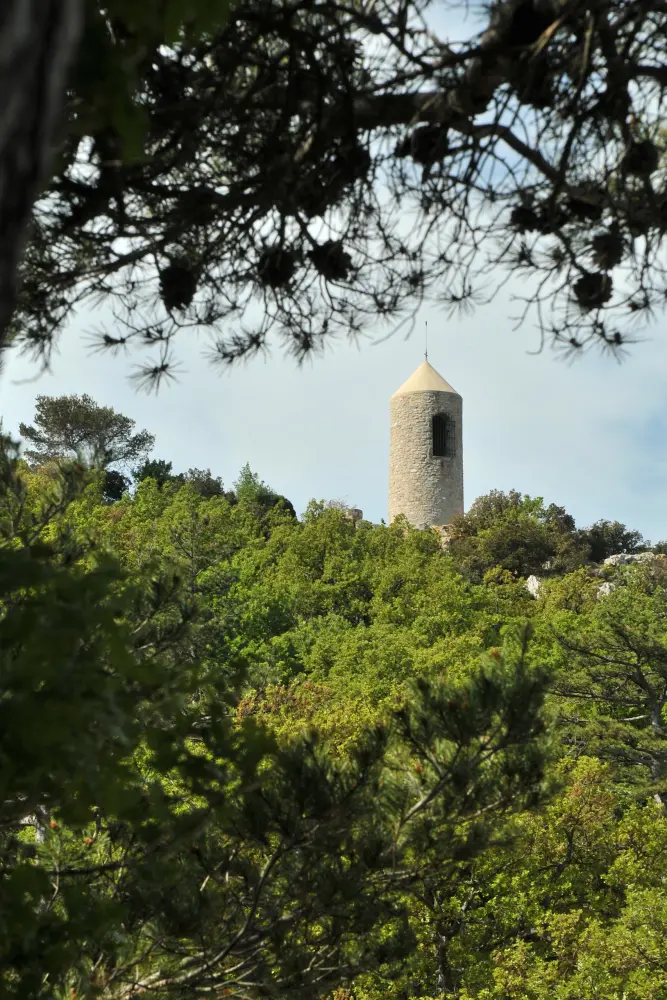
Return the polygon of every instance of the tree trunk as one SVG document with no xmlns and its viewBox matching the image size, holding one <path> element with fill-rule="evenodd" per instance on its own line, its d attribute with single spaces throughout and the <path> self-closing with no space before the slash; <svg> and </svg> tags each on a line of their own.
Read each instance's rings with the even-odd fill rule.
<svg viewBox="0 0 667 1000">
<path fill-rule="evenodd" d="M 68 71 L 75 52 L 82 21 L 82 0 L 0 0 L 0 353 L 7 343 L 8 325 L 14 308 L 17 268 L 24 245 L 32 208 L 49 167 Z"/>
</svg>

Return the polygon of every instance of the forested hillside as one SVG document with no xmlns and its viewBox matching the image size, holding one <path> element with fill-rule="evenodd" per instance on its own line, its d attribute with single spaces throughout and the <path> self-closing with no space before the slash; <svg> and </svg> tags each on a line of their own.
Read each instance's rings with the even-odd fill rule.
<svg viewBox="0 0 667 1000">
<path fill-rule="evenodd" d="M 667 739 L 667 560 L 658 557 L 627 566 L 600 566 L 610 553 L 647 548 L 639 535 L 612 521 L 580 531 L 564 509 L 514 493 L 482 497 L 455 526 L 448 550 L 435 532 L 356 521 L 339 505 L 313 501 L 301 517 L 247 468 L 230 488 L 206 470 L 174 475 L 169 464 L 146 458 L 123 483 L 66 455 L 22 458 L 4 441 L 0 510 L 0 765 L 0 997 L 334 997 L 338 1000 L 424 997 L 475 1000 L 667 998 Z M 542 577 L 537 599 L 525 587 L 532 572 Z"/>
<path fill-rule="evenodd" d="M 558 501 L 492 491 L 441 534 L 363 522 L 335 503 L 314 502 L 302 514 L 246 466 L 235 483 L 152 456 L 153 434 L 87 397 L 40 398 L 19 450 L 0 427 L 0 1000 L 667 1000 L 667 713 L 667 547 L 611 519 L 580 527 Z M 667 8 L 663 0 L 497 0 L 476 4 L 422 0 L 58 0 L 7 0 L 2 4 L 0 78 L 0 363 L 19 349 L 47 369 L 63 335 L 95 316 L 89 345 L 106 359 L 129 350 L 137 388 L 155 390 L 185 369 L 202 332 L 206 363 L 227 367 L 275 346 L 299 361 L 344 338 L 409 332 L 423 303 L 449 320 L 495 301 L 512 322 L 570 360 L 594 346 L 621 361 L 667 304 Z M 640 391 L 632 410 L 661 441 L 659 412 Z M 567 393 L 552 411 L 561 422 Z"/>
</svg>

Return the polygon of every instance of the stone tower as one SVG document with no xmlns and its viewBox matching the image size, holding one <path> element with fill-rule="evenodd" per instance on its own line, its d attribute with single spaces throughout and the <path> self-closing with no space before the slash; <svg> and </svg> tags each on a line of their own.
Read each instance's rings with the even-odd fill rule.
<svg viewBox="0 0 667 1000">
<path fill-rule="evenodd" d="M 419 528 L 446 525 L 454 515 L 463 512 L 462 398 L 425 360 L 392 396 L 390 402 L 390 436 L 389 523 L 402 513 L 412 525 Z"/>
</svg>

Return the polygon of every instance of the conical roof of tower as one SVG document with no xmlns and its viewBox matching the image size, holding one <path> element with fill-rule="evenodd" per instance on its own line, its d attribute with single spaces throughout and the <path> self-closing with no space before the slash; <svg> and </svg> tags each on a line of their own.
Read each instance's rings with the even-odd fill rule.
<svg viewBox="0 0 667 1000">
<path fill-rule="evenodd" d="M 458 395 L 455 389 L 445 381 L 442 377 L 432 366 L 426 359 L 418 367 L 408 379 L 399 388 L 392 397 L 414 392 L 435 391 L 452 393 Z"/>
</svg>

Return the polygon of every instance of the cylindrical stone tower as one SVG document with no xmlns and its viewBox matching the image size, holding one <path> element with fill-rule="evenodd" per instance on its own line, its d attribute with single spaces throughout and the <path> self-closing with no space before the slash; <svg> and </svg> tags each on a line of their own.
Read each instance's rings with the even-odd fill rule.
<svg viewBox="0 0 667 1000">
<path fill-rule="evenodd" d="M 447 525 L 454 515 L 463 511 L 462 397 L 425 360 L 412 375 L 392 396 L 390 402 L 391 431 L 390 436 L 389 523 L 402 513 L 412 525 L 419 528 Z"/>
</svg>

